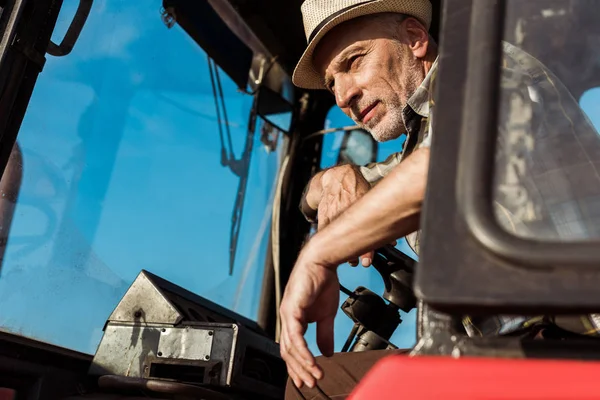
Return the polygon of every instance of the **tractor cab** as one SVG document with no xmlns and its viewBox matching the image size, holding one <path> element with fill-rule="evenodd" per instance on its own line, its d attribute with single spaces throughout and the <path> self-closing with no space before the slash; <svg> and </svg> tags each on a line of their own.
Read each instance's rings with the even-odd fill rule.
<svg viewBox="0 0 600 400">
<path fill-rule="evenodd" d="M 383 160 L 402 149 L 405 137 L 379 144 L 341 112 L 328 92 L 294 88 L 290 75 L 306 45 L 299 1 L 153 0 L 133 3 L 121 0 L 0 0 L 0 399 L 283 399 L 288 374 L 279 353 L 279 307 L 284 289 L 301 247 L 315 231 L 298 207 L 308 181 L 320 170 L 340 164 L 362 165 Z M 406 398 L 600 398 L 593 383 L 600 370 L 600 273 L 600 136 L 599 8 L 590 0 L 500 1 L 432 0 L 434 18 L 430 31 L 440 48 L 431 157 L 418 256 L 404 241 L 377 250 L 372 268 L 339 267 L 341 307 L 335 322 L 335 351 L 409 350 L 409 355 L 385 358 L 358 384 L 350 399 Z M 560 94 L 549 105 L 533 91 L 534 107 L 523 107 L 512 94 L 500 53 L 507 44 L 526 52 L 548 68 L 552 75 L 537 76 Z M 527 335 L 480 335 L 465 330 L 465 317 L 550 315 L 561 329 Z M 495 203 L 509 194 L 517 203 L 519 222 L 528 229 L 513 229 Z M 537 112 L 544 123 L 561 124 L 560 136 L 523 130 Z M 537 197 L 527 198 L 518 185 L 536 176 Z M 581 112 L 565 115 L 561 98 L 578 103 Z M 313 327 L 305 335 L 313 352 L 318 353 Z M 511 177 L 512 185 L 498 184 L 498 173 Z M 596 129 L 582 134 L 576 127 L 584 123 Z M 583 334 L 572 333 L 570 323 L 585 327 Z"/>
</svg>

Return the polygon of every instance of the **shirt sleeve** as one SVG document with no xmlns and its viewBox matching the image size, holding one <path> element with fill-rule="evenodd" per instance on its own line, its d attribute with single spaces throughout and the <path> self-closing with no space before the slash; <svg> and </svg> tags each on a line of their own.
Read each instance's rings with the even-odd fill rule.
<svg viewBox="0 0 600 400">
<path fill-rule="evenodd" d="M 402 152 L 398 152 L 390 155 L 387 159 L 382 162 L 377 162 L 368 164 L 359 168 L 360 172 L 367 182 L 368 182 L 373 186 L 382 179 L 396 166 L 400 163 Z"/>
</svg>

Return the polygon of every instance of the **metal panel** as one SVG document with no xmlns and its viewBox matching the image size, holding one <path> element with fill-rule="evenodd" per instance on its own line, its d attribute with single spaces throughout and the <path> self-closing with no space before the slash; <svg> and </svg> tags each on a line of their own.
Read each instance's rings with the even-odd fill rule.
<svg viewBox="0 0 600 400">
<path fill-rule="evenodd" d="M 102 375 L 111 374 L 135 377 L 142 377 L 143 372 L 145 367 L 147 367 L 146 360 L 147 356 L 156 356 L 161 330 L 161 326 L 149 327 L 129 324 L 109 323 L 97 351 L 90 369 L 90 374 L 95 375 Z"/>
<path fill-rule="evenodd" d="M 279 356 L 279 346 L 271 340 L 252 331 L 234 324 L 219 324 L 215 323 L 191 325 L 187 327 L 175 328 L 158 325 L 146 325 L 109 322 L 89 372 L 93 376 L 117 375 L 135 378 L 164 379 L 174 379 L 183 383 L 208 384 L 263 395 L 270 398 L 278 398 L 283 395 L 286 379 L 285 365 Z M 194 371 L 194 377 L 173 377 L 168 371 L 175 371 L 181 368 Z M 166 343 L 162 338 L 170 336 Z M 167 371 L 166 375 L 158 371 Z"/>
<path fill-rule="evenodd" d="M 143 270 L 130 287 L 109 318 L 109 321 L 116 321 L 127 322 L 138 321 L 142 323 L 154 323 L 177 324 L 183 317 L 176 307 L 163 295 L 159 289 L 149 278 Z"/>
<path fill-rule="evenodd" d="M 237 323 L 260 333 L 261 331 L 256 322 L 221 306 L 183 288 L 161 278 L 147 271 L 141 271 L 151 282 L 163 296 L 167 299 L 170 304 L 174 306 L 183 317 L 183 321 L 200 322 Z"/>
<path fill-rule="evenodd" d="M 157 356 L 167 358 L 173 358 L 193 360 L 209 360 L 213 342 L 214 334 L 214 330 L 196 329 L 190 329 L 190 327 L 184 328 L 163 328 L 160 333 Z"/>
</svg>

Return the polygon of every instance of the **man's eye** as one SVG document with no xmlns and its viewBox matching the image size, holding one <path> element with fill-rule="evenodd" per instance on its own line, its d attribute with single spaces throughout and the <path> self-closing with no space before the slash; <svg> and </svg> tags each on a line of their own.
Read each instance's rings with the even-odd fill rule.
<svg viewBox="0 0 600 400">
<path fill-rule="evenodd" d="M 364 56 L 361 54 L 359 54 L 351 56 L 348 62 L 348 65 L 350 69 L 357 66 L 358 65 L 358 61 Z"/>
</svg>

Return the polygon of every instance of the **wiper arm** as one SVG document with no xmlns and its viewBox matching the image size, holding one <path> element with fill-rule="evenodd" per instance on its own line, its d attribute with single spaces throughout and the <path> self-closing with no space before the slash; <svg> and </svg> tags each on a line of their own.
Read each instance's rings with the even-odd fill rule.
<svg viewBox="0 0 600 400">
<path fill-rule="evenodd" d="M 236 175 L 240 176 L 239 169 L 231 167 L 236 162 L 233 147 L 224 98 L 223 92 L 217 65 L 215 63 L 211 58 L 207 57 L 215 106 L 217 117 L 217 123 L 221 147 L 221 165 L 230 167 L 230 168 Z M 223 132 L 223 125 L 225 127 L 226 133 Z M 225 136 L 227 137 L 227 146 L 226 147 Z M 221 115 L 221 108 L 222 109 L 223 119 Z"/>
<path fill-rule="evenodd" d="M 239 160 L 240 175 L 240 180 L 232 215 L 232 221 L 230 239 L 230 259 L 229 274 L 232 275 L 234 267 L 238 241 L 242 219 L 243 209 L 247 188 L 251 157 L 254 141 L 254 136 L 256 128 L 257 112 L 256 99 L 252 106 L 249 119 L 245 145 L 241 160 Z"/>
<path fill-rule="evenodd" d="M 221 164 L 228 167 L 234 174 L 240 178 L 231 220 L 229 255 L 229 276 L 233 274 L 241 225 L 247 187 L 249 172 L 250 161 L 253 148 L 253 141 L 256 125 L 257 113 L 256 96 L 254 99 L 250 113 L 243 153 L 239 160 L 235 158 L 224 98 L 221 82 L 217 65 L 209 57 L 208 61 L 213 93 L 218 122 L 219 135 L 221 144 Z M 222 126 L 225 125 L 225 133 Z"/>
</svg>

